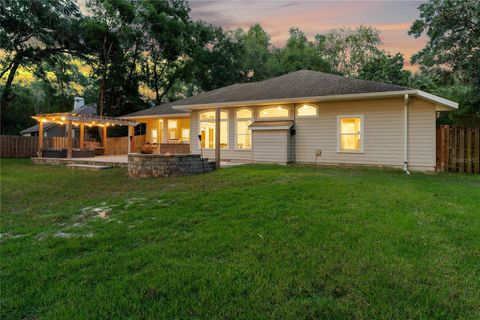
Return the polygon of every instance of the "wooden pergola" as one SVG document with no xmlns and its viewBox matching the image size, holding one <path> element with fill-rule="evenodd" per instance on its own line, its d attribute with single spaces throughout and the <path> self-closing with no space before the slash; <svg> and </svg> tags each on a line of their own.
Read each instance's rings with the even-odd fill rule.
<svg viewBox="0 0 480 320">
<path fill-rule="evenodd" d="M 104 147 L 107 140 L 107 129 L 111 126 L 128 126 L 128 135 L 129 139 L 128 150 L 129 154 L 134 148 L 134 128 L 138 123 L 131 120 L 120 118 L 91 115 L 82 115 L 71 113 L 51 113 L 47 114 L 38 114 L 31 117 L 38 121 L 39 128 L 38 137 L 38 157 L 42 157 L 43 143 L 43 133 L 44 123 L 53 123 L 67 126 L 67 158 L 72 158 L 72 149 L 73 127 L 77 125 L 80 129 L 80 140 L 79 138 L 80 149 L 84 149 L 84 132 L 85 126 L 90 127 L 99 127 L 103 129 L 102 131 Z"/>
</svg>

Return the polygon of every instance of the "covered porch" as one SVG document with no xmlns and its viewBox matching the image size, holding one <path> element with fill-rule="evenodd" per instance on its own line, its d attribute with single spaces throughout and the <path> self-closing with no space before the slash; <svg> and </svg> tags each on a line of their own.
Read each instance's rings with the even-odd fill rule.
<svg viewBox="0 0 480 320">
<path fill-rule="evenodd" d="M 145 141 L 141 149 L 141 153 L 164 154 L 190 154 L 190 119 L 188 114 L 178 114 L 180 115 L 158 116 L 132 117 L 128 118 L 145 125 Z"/>
<path fill-rule="evenodd" d="M 138 123 L 128 119 L 90 115 L 80 115 L 72 113 L 52 113 L 48 114 L 39 114 L 31 117 L 38 121 L 39 130 L 37 158 L 56 158 L 73 159 L 92 158 L 97 156 L 104 155 L 108 146 L 107 131 L 109 127 L 120 126 L 128 126 L 128 140 L 126 153 L 130 153 L 134 151 L 136 146 L 135 132 L 134 128 Z M 67 135 L 66 140 L 66 146 L 58 148 L 46 148 L 44 144 L 44 136 L 43 131 L 45 123 L 54 123 L 66 126 Z M 101 143 L 85 142 L 85 127 L 89 128 L 93 127 L 97 127 L 101 133 Z M 78 147 L 74 149 L 73 127 L 79 127 L 79 136 Z"/>
</svg>

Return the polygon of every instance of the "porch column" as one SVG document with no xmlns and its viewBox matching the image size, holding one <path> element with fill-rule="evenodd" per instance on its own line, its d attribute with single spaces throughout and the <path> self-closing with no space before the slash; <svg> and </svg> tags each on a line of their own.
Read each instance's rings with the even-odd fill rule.
<svg viewBox="0 0 480 320">
<path fill-rule="evenodd" d="M 73 133 L 72 122 L 73 121 L 69 120 L 67 126 L 67 158 L 70 159 L 72 158 L 72 139 Z"/>
<path fill-rule="evenodd" d="M 163 119 L 162 123 L 163 125 L 163 129 L 162 127 L 163 132 L 162 137 L 162 143 L 167 143 L 169 142 L 168 131 L 168 119 Z"/>
<path fill-rule="evenodd" d="M 134 140 L 134 126 L 128 126 L 128 153 L 131 153 L 135 151 Z"/>
<path fill-rule="evenodd" d="M 220 108 L 216 108 L 215 113 L 215 157 L 216 169 L 220 168 L 220 122 L 221 112 Z"/>
<path fill-rule="evenodd" d="M 43 142 L 43 135 L 44 125 L 43 121 L 39 121 L 38 141 L 38 145 L 37 156 L 40 158 L 42 158 Z"/>
<path fill-rule="evenodd" d="M 84 149 L 84 125 L 82 122 L 80 125 L 80 130 L 79 145 L 80 149 Z"/>
</svg>

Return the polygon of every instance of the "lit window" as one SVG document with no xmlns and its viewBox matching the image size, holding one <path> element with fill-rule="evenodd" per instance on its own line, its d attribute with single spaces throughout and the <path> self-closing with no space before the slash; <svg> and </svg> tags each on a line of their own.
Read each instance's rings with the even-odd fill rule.
<svg viewBox="0 0 480 320">
<path fill-rule="evenodd" d="M 187 143 L 189 142 L 190 136 L 190 130 L 187 128 L 182 128 L 182 142 Z"/>
<path fill-rule="evenodd" d="M 304 104 L 306 105 L 303 105 L 298 108 L 297 109 L 297 117 L 313 117 L 317 116 L 317 107 L 312 105 L 310 105 Z"/>
<path fill-rule="evenodd" d="M 158 143 L 158 137 L 157 133 L 158 133 L 157 129 L 152 129 L 151 132 L 151 142 L 154 143 Z"/>
<path fill-rule="evenodd" d="M 168 136 L 170 140 L 178 140 L 177 131 L 177 120 L 168 120 Z"/>
<path fill-rule="evenodd" d="M 289 116 L 289 110 L 287 107 L 279 106 L 277 107 L 268 107 L 260 110 L 259 115 L 260 118 L 288 118 Z"/>
<path fill-rule="evenodd" d="M 251 131 L 249 127 L 253 120 L 253 112 L 248 109 L 241 109 L 236 112 L 236 148 L 238 149 L 247 150 L 251 149 Z"/>
<path fill-rule="evenodd" d="M 338 116 L 338 151 L 347 152 L 363 152 L 363 116 Z"/>
<path fill-rule="evenodd" d="M 215 111 L 206 111 L 201 113 L 200 114 L 200 120 L 215 120 Z M 227 120 L 227 113 L 226 111 L 222 111 L 221 114 L 221 120 Z"/>
<path fill-rule="evenodd" d="M 208 149 L 215 149 L 215 111 L 206 111 L 201 113 L 200 114 L 200 122 L 199 126 L 201 138 L 201 147 Z M 220 124 L 220 149 L 228 149 L 228 122 L 227 124 L 228 113 L 225 111 L 221 111 Z"/>
</svg>

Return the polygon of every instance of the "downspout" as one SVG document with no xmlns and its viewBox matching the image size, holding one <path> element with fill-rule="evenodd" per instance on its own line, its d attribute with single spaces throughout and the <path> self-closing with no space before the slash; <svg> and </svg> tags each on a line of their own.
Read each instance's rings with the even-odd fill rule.
<svg viewBox="0 0 480 320">
<path fill-rule="evenodd" d="M 404 98 L 404 131 L 403 129 L 404 135 L 404 154 L 403 169 L 406 174 L 409 175 L 410 173 L 408 170 L 408 111 L 409 97 L 408 93 L 405 93 Z"/>
</svg>

